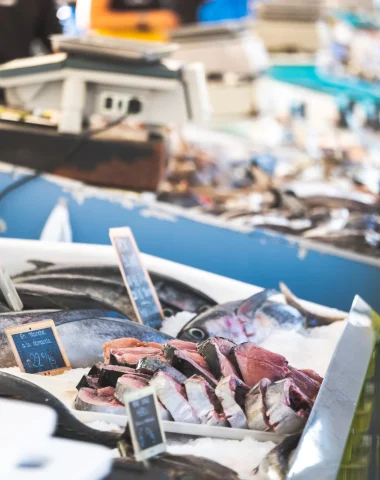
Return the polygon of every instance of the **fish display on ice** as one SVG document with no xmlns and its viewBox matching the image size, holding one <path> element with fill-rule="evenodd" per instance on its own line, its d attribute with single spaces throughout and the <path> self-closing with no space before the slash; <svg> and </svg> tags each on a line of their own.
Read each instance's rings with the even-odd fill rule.
<svg viewBox="0 0 380 480">
<path fill-rule="evenodd" d="M 307 421 L 323 380 L 317 373 L 310 370 L 299 370 L 289 365 L 285 357 L 269 351 L 249 342 L 238 345 L 221 338 L 211 338 L 199 345 L 181 340 L 171 340 L 161 345 L 138 342 L 134 339 L 122 338 L 106 344 L 103 349 L 104 363 L 97 363 L 78 385 L 79 391 L 75 408 L 98 412 L 102 408 L 108 412 L 115 406 L 114 413 L 118 413 L 126 393 L 151 385 L 155 388 L 160 403 L 161 413 L 164 419 L 173 419 L 179 422 L 238 428 L 277 433 L 281 435 L 300 432 Z M 119 355 L 113 356 L 113 345 L 121 345 Z M 211 367 L 218 375 L 214 377 L 211 372 Z M 105 398 L 102 407 L 102 396 L 114 398 Z M 111 366 L 113 360 L 120 364 Z M 89 394 L 89 389 L 93 389 L 95 393 Z M 177 362 L 183 359 L 186 365 Z M 84 388 L 84 399 L 80 393 Z M 222 365 L 227 361 L 227 366 Z"/>
</svg>

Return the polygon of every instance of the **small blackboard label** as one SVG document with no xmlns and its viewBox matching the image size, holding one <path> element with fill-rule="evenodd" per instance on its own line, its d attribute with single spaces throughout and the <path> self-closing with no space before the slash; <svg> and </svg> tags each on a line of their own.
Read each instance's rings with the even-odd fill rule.
<svg viewBox="0 0 380 480">
<path fill-rule="evenodd" d="M 136 458 L 139 461 L 148 459 L 165 451 L 166 451 L 166 442 L 156 396 L 153 387 L 146 387 L 130 394 L 126 394 L 124 398 L 127 411 L 128 423 L 130 430 Z"/>
<path fill-rule="evenodd" d="M 164 319 L 164 315 L 154 287 L 147 271 L 142 262 L 141 256 L 130 228 L 110 229 L 110 237 L 118 256 L 120 269 L 137 317 L 140 323 L 156 329 L 160 328 Z"/>
<path fill-rule="evenodd" d="M 54 322 L 52 320 L 48 320 L 5 329 L 5 331 L 20 370 L 26 373 L 33 374 L 56 375 L 66 370 L 71 368 L 58 335 Z"/>
</svg>

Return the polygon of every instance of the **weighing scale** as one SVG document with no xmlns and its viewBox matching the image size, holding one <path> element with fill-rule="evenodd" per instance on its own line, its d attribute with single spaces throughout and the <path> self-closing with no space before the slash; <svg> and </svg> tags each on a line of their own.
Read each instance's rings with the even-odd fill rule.
<svg viewBox="0 0 380 480">
<path fill-rule="evenodd" d="M 148 125 L 172 125 L 181 126 L 189 122 L 202 123 L 208 119 L 210 111 L 203 66 L 199 64 L 182 64 L 166 58 L 177 48 L 173 44 L 139 42 L 114 38 L 90 36 L 78 37 L 67 37 L 59 35 L 52 38 L 53 44 L 58 53 L 48 56 L 11 61 L 0 68 L 0 87 L 5 88 L 7 104 L 29 110 L 38 109 L 60 110 L 58 129 L 59 133 L 81 134 L 83 130 L 83 122 L 94 114 L 99 114 L 112 121 L 124 115 L 133 117 L 134 121 Z M 138 108 L 131 108 L 137 102 Z"/>
</svg>

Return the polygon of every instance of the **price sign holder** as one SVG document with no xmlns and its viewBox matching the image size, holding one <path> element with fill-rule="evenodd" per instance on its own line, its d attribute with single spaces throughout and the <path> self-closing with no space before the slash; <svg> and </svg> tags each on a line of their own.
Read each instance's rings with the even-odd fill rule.
<svg viewBox="0 0 380 480">
<path fill-rule="evenodd" d="M 128 421 L 128 425 L 130 432 L 136 460 L 145 462 L 149 459 L 167 450 L 166 440 L 163 428 L 160 412 L 156 395 L 153 387 L 146 387 L 125 395 L 124 400 L 126 408 Z"/>
<path fill-rule="evenodd" d="M 17 363 L 21 371 L 25 373 L 38 374 L 49 376 L 57 375 L 71 369 L 70 363 L 64 349 L 55 325 L 53 320 L 47 320 L 4 329 Z"/>
<path fill-rule="evenodd" d="M 119 266 L 126 287 L 139 323 L 143 324 L 155 329 L 160 328 L 165 317 L 158 297 L 148 272 L 144 265 L 137 245 L 132 232 L 130 228 L 127 227 L 123 228 L 116 228 L 110 229 L 110 239 L 117 253 Z"/>
</svg>

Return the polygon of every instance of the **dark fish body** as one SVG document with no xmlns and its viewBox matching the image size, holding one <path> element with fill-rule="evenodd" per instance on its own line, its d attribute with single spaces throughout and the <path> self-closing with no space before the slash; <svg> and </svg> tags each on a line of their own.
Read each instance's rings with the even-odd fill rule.
<svg viewBox="0 0 380 480">
<path fill-rule="evenodd" d="M 233 348 L 236 344 L 223 338 L 213 337 L 199 344 L 197 348 L 199 352 L 206 361 L 213 375 L 218 379 L 223 376 L 235 375 L 238 376 L 237 371 L 228 358 Z"/>
<path fill-rule="evenodd" d="M 185 310 L 193 313 L 197 313 L 216 304 L 214 300 L 202 292 L 180 281 L 165 275 L 160 274 L 156 272 L 149 272 L 153 283 L 163 307 L 171 310 L 174 314 Z M 33 277 L 46 277 L 55 276 L 59 277 L 74 276 L 102 279 L 105 281 L 117 283 L 124 287 L 124 293 L 127 294 L 119 267 L 115 265 L 56 265 L 45 262 L 29 261 L 37 267 L 16 276 L 13 280 L 19 283 L 26 277 L 34 284 Z"/>
<path fill-rule="evenodd" d="M 287 436 L 282 442 L 271 450 L 261 462 L 255 472 L 259 474 L 260 479 L 265 480 L 285 480 L 289 471 L 293 457 L 300 439 L 300 434 Z"/>
<path fill-rule="evenodd" d="M 104 445 L 110 448 L 115 448 L 121 436 L 110 432 L 102 432 L 88 427 L 73 416 L 67 407 L 54 396 L 42 388 L 27 381 L 11 375 L 0 372 L 0 398 L 15 399 L 32 403 L 45 405 L 54 409 L 57 413 L 58 419 L 56 430 L 54 435 L 57 437 Z"/>
<path fill-rule="evenodd" d="M 179 382 L 182 383 L 186 381 L 187 377 L 173 367 L 167 362 L 161 359 L 154 357 L 145 357 L 138 361 L 136 371 L 139 373 L 144 373 L 148 374 L 153 375 L 159 371 L 165 372 L 169 374 Z"/>
<path fill-rule="evenodd" d="M 255 315 L 270 297 L 279 293 L 274 290 L 264 290 L 243 301 L 230 302 L 220 305 L 214 307 L 197 316 L 185 325 L 179 333 L 178 338 L 182 340 L 194 342 L 201 342 L 211 337 L 223 337 L 238 344 L 243 342 L 250 341 L 256 342 L 255 337 L 260 339 L 264 336 L 261 331 L 262 325 L 255 320 Z"/>
<path fill-rule="evenodd" d="M 116 339 L 129 337 L 137 339 L 144 342 L 154 342 L 162 344 L 171 339 L 168 335 L 159 332 L 149 327 L 123 319 L 103 317 L 77 319 L 73 318 L 69 320 L 53 318 L 65 351 L 73 368 L 81 368 L 90 367 L 102 360 L 102 348 L 104 343 L 109 342 Z M 8 342 L 3 333 L 0 337 L 1 342 L 0 347 L 0 368 L 14 366 L 16 363 Z M 8 320 L 8 326 L 15 326 L 10 325 Z"/>
<path fill-rule="evenodd" d="M 120 366 L 110 365 L 103 365 L 100 371 L 99 376 L 99 387 L 105 387 L 110 386 L 116 388 L 117 380 L 122 376 L 128 373 L 133 373 L 135 372 L 132 368 Z"/>
<path fill-rule="evenodd" d="M 112 310 L 113 306 L 105 300 L 104 301 L 97 298 L 91 297 L 88 295 L 55 288 L 44 285 L 30 284 L 15 284 L 17 291 L 26 310 L 45 309 L 99 309 Z"/>
<path fill-rule="evenodd" d="M 135 321 L 137 320 L 132 304 L 125 287 L 124 283 L 98 277 L 68 274 L 55 274 L 41 275 L 42 274 L 29 277 L 23 277 L 19 279 L 19 283 L 24 284 L 45 286 L 51 288 L 55 288 L 82 295 L 86 295 L 90 298 L 89 305 L 92 299 L 96 299 L 109 305 L 109 309 L 113 309 L 122 313 Z"/>
</svg>

